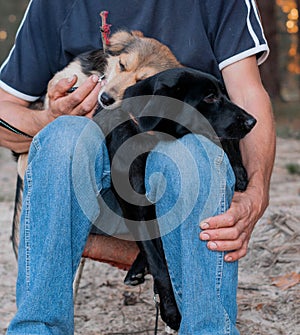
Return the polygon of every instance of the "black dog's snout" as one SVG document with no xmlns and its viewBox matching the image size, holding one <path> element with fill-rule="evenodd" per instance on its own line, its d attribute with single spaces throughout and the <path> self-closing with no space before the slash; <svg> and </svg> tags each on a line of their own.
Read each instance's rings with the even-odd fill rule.
<svg viewBox="0 0 300 335">
<path fill-rule="evenodd" d="M 257 122 L 255 118 L 251 118 L 247 119 L 244 123 L 245 128 L 248 132 L 249 131 L 255 126 L 256 122 Z"/>
<path fill-rule="evenodd" d="M 100 97 L 100 100 L 103 105 L 108 106 L 112 105 L 115 101 L 115 99 L 108 94 L 109 93 L 103 92 Z"/>
</svg>

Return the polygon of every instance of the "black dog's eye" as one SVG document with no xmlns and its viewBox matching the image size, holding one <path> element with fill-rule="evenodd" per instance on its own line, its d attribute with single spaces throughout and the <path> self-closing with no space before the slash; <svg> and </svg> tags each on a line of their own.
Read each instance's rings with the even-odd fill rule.
<svg viewBox="0 0 300 335">
<path fill-rule="evenodd" d="M 211 104 L 217 102 L 218 100 L 217 96 L 213 93 L 208 94 L 206 97 L 204 97 L 203 101 L 206 103 Z"/>
<path fill-rule="evenodd" d="M 125 65 L 121 62 L 121 59 L 119 62 L 120 71 L 123 71 L 121 72 L 126 71 Z"/>
</svg>

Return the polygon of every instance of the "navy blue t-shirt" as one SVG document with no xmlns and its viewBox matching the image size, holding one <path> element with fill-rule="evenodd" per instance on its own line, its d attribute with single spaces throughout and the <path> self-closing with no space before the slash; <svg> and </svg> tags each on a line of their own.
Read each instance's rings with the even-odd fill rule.
<svg viewBox="0 0 300 335">
<path fill-rule="evenodd" d="M 262 63 L 266 58 L 269 51 L 263 32 L 255 0 L 113 0 L 32 0 L 26 12 L 17 34 L 15 45 L 1 68 L 0 77 L 0 87 L 13 95 L 28 101 L 33 101 L 45 93 L 48 82 L 56 72 L 64 67 L 76 56 L 85 51 L 102 48 L 100 32 L 101 19 L 99 13 L 105 9 L 109 12 L 108 21 L 111 25 L 111 32 L 121 29 L 140 30 L 146 36 L 155 38 L 170 47 L 173 52 L 182 64 L 204 71 L 209 72 L 221 78 L 220 70 L 235 62 L 252 55 L 257 55 L 258 63 Z"/>
</svg>

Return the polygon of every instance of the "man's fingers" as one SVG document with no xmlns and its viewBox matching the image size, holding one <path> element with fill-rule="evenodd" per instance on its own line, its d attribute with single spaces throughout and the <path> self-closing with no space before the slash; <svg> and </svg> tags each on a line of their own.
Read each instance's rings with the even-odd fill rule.
<svg viewBox="0 0 300 335">
<path fill-rule="evenodd" d="M 204 220 L 200 223 L 200 228 L 204 230 L 209 229 L 215 229 L 228 227 L 232 227 L 239 219 L 237 216 L 230 213 L 229 209 L 226 213 L 218 215 L 218 216 L 208 218 Z"/>
<path fill-rule="evenodd" d="M 230 208 L 224 213 L 216 216 L 205 219 L 200 223 L 200 228 L 204 230 L 209 229 L 214 229 L 230 227 L 234 226 L 237 222 L 249 219 L 249 215 L 251 212 L 247 197 L 243 194 L 239 192 L 235 192 L 232 201 Z"/>
<path fill-rule="evenodd" d="M 246 256 L 248 248 L 248 240 L 245 240 L 241 248 L 232 252 L 229 252 L 229 253 L 225 255 L 225 261 L 228 262 L 233 262 L 238 260 Z"/>
<path fill-rule="evenodd" d="M 97 96 L 98 92 L 94 90 L 97 85 L 98 81 L 98 76 L 94 75 L 93 75 L 84 83 L 73 92 L 68 95 L 65 100 L 65 103 L 67 103 L 69 107 L 69 108 L 74 109 L 78 106 L 80 105 L 81 110 L 87 111 L 88 108 L 90 108 L 89 111 L 93 108 L 95 104 L 95 100 L 97 100 Z M 98 85 L 99 86 L 98 91 L 100 90 L 100 85 Z"/>
<path fill-rule="evenodd" d="M 207 244 L 207 248 L 211 250 L 212 251 L 229 251 L 229 253 L 225 255 L 225 261 L 230 262 L 236 261 L 237 260 L 245 256 L 247 252 L 248 240 L 247 235 L 246 233 L 242 233 L 239 237 L 239 238 L 235 240 L 217 241 L 209 241 Z"/>
<path fill-rule="evenodd" d="M 226 240 L 230 241 L 237 240 L 241 235 L 245 229 L 245 228 L 239 221 L 239 223 L 234 226 L 235 227 L 227 228 L 221 228 L 213 230 L 205 230 L 200 233 L 200 239 L 204 241 L 211 241 Z"/>
<path fill-rule="evenodd" d="M 50 81 L 48 86 L 48 90 L 47 94 L 48 94 L 50 100 L 55 100 L 66 95 L 67 91 L 75 84 L 77 80 L 77 76 L 75 75 L 74 75 L 69 78 L 64 78 L 58 81 Z"/>
<path fill-rule="evenodd" d="M 207 243 L 207 247 L 212 250 L 227 251 L 237 250 L 241 248 L 242 248 L 243 245 L 247 237 L 247 235 L 244 231 L 237 239 L 233 240 L 211 240 Z"/>
<path fill-rule="evenodd" d="M 247 252 L 248 245 L 250 237 L 256 222 L 261 216 L 263 212 L 261 202 L 258 201 L 252 189 L 242 193 L 236 192 L 235 191 L 230 208 L 225 213 L 205 219 L 200 224 L 201 232 L 199 235 L 200 239 L 207 242 L 207 246 L 210 250 L 217 251 L 228 251 L 229 253 L 225 255 L 225 260 L 229 262 L 237 260 L 245 256 Z"/>
<path fill-rule="evenodd" d="M 61 79 L 49 89 L 48 93 L 49 97 L 49 102 L 51 113 L 56 117 L 63 115 L 77 115 L 82 116 L 88 114 L 96 108 L 97 102 L 98 94 L 100 90 L 100 85 L 98 82 L 98 76 L 94 75 L 90 77 L 72 93 L 66 93 L 72 86 L 76 84 L 77 78 L 76 76 L 69 78 Z"/>
<path fill-rule="evenodd" d="M 100 88 L 100 84 L 98 84 L 90 91 L 88 95 L 82 94 L 81 93 L 82 92 L 78 92 L 79 94 L 76 96 L 74 96 L 73 104 L 75 102 L 73 114 L 78 115 L 85 115 L 94 110 L 98 103 L 98 96 Z M 76 93 L 79 89 L 77 89 L 72 95 Z"/>
</svg>

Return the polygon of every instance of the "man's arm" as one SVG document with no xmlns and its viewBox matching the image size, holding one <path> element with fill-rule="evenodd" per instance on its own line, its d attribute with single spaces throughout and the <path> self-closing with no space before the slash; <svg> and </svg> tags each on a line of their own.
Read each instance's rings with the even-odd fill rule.
<svg viewBox="0 0 300 335">
<path fill-rule="evenodd" d="M 50 122 L 60 115 L 78 115 L 91 117 L 94 109 L 97 103 L 97 98 L 100 87 L 97 76 L 92 76 L 74 92 L 67 95 L 66 91 L 76 83 L 77 78 L 75 76 L 69 79 L 63 79 L 48 88 L 49 102 L 49 108 L 46 110 L 31 110 L 27 101 L 20 99 L 0 89 L 0 118 L 21 131 L 33 136 Z M 0 126 L 0 145 L 20 153 L 28 151 L 32 139 L 14 133 Z"/>
<path fill-rule="evenodd" d="M 262 84 L 255 55 L 228 66 L 223 69 L 222 73 L 228 93 L 232 101 L 244 109 L 251 114 L 257 119 L 257 123 L 253 129 L 241 142 L 240 146 L 244 164 L 248 174 L 249 180 L 249 185 L 244 193 L 235 192 L 230 209 L 224 214 L 204 220 L 200 225 L 204 230 L 200 235 L 200 239 L 209 241 L 208 248 L 212 250 L 226 251 L 230 251 L 225 257 L 225 261 L 234 261 L 246 255 L 250 237 L 256 223 L 263 214 L 269 202 L 269 189 L 272 170 L 274 162 L 276 137 L 272 109 L 269 97 Z"/>
<path fill-rule="evenodd" d="M 31 113 L 24 113 L 27 109 L 29 103 L 25 101 L 15 97 L 7 93 L 0 88 L 0 118 L 4 120 L 8 123 L 28 134 L 32 134 L 32 129 L 28 129 L 25 125 L 30 123 L 26 120 L 26 116 L 31 117 Z M 31 139 L 14 133 L 10 131 L 3 127 L 0 127 L 0 146 L 2 146 L 17 152 L 27 152 L 31 143 Z"/>
</svg>

